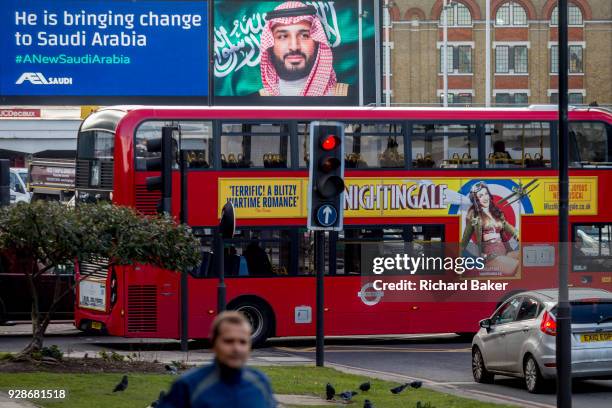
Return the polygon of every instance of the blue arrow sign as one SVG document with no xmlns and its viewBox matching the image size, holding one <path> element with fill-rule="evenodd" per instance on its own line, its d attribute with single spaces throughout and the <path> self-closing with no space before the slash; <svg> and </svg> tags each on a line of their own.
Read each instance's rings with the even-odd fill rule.
<svg viewBox="0 0 612 408">
<path fill-rule="evenodd" d="M 317 213 L 317 220 L 320 225 L 324 227 L 329 227 L 335 224 L 338 217 L 338 213 L 335 207 L 329 204 L 324 204 L 318 208 Z"/>
</svg>

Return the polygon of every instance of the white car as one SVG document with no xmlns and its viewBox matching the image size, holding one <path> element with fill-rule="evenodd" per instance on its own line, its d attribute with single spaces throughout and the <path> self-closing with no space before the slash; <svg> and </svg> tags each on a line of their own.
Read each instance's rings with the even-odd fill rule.
<svg viewBox="0 0 612 408">
<path fill-rule="evenodd" d="M 516 294 L 503 303 L 491 317 L 480 322 L 480 329 L 472 341 L 472 368 L 474 380 L 481 383 L 491 383 L 496 374 L 524 378 L 527 390 L 534 393 L 547 388 L 547 382 L 556 378 L 556 315 L 558 296 L 558 289 L 545 289 L 528 291 Z M 571 339 L 572 377 L 585 379 L 594 378 L 612 378 L 612 293 L 601 289 L 581 288 L 569 288 L 569 298 L 571 305 Z"/>
<path fill-rule="evenodd" d="M 27 191 L 26 182 L 28 175 L 27 169 L 23 168 L 10 168 L 10 183 L 9 187 L 10 191 L 10 203 L 12 204 L 20 202 L 30 202 L 31 198 L 31 193 Z"/>
</svg>

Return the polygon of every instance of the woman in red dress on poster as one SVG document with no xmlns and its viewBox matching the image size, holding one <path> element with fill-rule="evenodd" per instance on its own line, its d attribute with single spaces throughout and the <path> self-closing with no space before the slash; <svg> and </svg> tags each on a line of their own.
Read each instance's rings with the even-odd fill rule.
<svg viewBox="0 0 612 408">
<path fill-rule="evenodd" d="M 479 253 L 475 255 L 485 258 L 485 268 L 479 272 L 479 276 L 514 276 L 517 272 L 519 266 L 520 256 L 519 251 L 510 248 L 510 239 L 518 240 L 518 235 L 515 229 L 505 218 L 504 214 L 495 204 L 487 184 L 481 181 L 476 183 L 470 190 L 469 197 L 472 204 L 467 213 L 466 224 L 461 243 L 462 251 L 472 241 L 476 244 Z"/>
</svg>

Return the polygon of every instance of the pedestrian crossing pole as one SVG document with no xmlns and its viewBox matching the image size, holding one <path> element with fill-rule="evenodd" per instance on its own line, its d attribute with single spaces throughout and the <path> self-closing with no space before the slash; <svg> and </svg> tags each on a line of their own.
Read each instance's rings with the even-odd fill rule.
<svg viewBox="0 0 612 408">
<path fill-rule="evenodd" d="M 558 0 L 558 37 L 559 61 L 558 65 L 559 124 L 558 150 L 559 154 L 559 258 L 559 291 L 557 313 L 556 360 L 557 366 L 557 407 L 564 408 L 572 408 L 571 356 L 571 306 L 569 300 L 568 280 L 569 276 L 569 178 L 568 170 L 569 162 L 568 95 L 568 5 L 567 0 Z"/>
<path fill-rule="evenodd" d="M 324 285 L 325 263 L 325 231 L 315 231 L 315 246 L 316 268 L 316 367 L 324 367 Z"/>
</svg>

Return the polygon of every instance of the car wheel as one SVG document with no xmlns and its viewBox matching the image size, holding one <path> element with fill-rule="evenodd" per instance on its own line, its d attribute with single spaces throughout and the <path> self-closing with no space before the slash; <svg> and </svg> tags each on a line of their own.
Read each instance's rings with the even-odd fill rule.
<svg viewBox="0 0 612 408">
<path fill-rule="evenodd" d="M 542 376 L 540 370 L 536 361 L 532 356 L 528 356 L 524 363 L 524 377 L 527 390 L 531 393 L 538 393 L 542 391 L 546 388 L 547 382 Z"/>
<path fill-rule="evenodd" d="M 254 347 L 261 346 L 267 339 L 270 333 L 272 317 L 268 309 L 263 304 L 256 302 L 243 302 L 234 306 L 233 309 L 242 313 L 243 313 L 251 325 L 252 329 L 251 340 Z"/>
<path fill-rule="evenodd" d="M 494 375 L 486 369 L 483 357 L 481 352 L 478 347 L 474 347 L 472 353 L 472 369 L 474 380 L 479 383 L 493 383 L 494 379 Z"/>
</svg>

